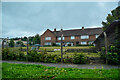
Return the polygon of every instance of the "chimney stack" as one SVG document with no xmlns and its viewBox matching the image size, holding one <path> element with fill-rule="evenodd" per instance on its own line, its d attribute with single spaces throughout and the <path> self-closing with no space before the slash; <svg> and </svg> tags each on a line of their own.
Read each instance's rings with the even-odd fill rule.
<svg viewBox="0 0 120 80">
<path fill-rule="evenodd" d="M 64 29 L 61 29 L 61 33 L 63 30 Z"/>
<path fill-rule="evenodd" d="M 54 28 L 54 31 L 56 31 L 56 28 Z"/>
<path fill-rule="evenodd" d="M 84 30 L 84 27 L 82 27 L 82 30 Z"/>
</svg>

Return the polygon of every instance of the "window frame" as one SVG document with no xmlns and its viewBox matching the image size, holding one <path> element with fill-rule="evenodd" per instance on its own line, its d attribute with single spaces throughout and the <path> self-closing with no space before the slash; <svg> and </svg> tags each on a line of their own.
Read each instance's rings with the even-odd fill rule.
<svg viewBox="0 0 120 80">
<path fill-rule="evenodd" d="M 71 36 L 71 40 L 74 40 L 75 38 L 75 36 Z M 74 37 L 74 38 L 73 39 L 73 37 Z"/>
<path fill-rule="evenodd" d="M 82 40 L 81 45 L 87 45 L 87 41 L 86 43 L 86 41 L 83 41 Z M 83 44 L 83 42 L 85 42 L 86 44 Z"/>
<path fill-rule="evenodd" d="M 61 37 L 58 37 L 57 40 L 61 40 Z M 65 38 L 66 37 L 63 37 L 63 41 Z"/>
<path fill-rule="evenodd" d="M 45 37 L 45 40 L 51 40 L 51 39 L 51 37 Z M 48 39 L 46 38 L 50 38 L 50 39 Z"/>
<path fill-rule="evenodd" d="M 80 38 L 82 39 L 89 39 L 89 35 L 81 35 Z M 84 38 L 82 38 L 82 37 L 83 37 Z"/>
<path fill-rule="evenodd" d="M 44 45 L 46 45 L 46 43 L 48 43 L 47 45 L 52 45 L 52 43 L 51 42 L 45 42 Z M 50 44 L 49 44 L 50 43 Z"/>
</svg>

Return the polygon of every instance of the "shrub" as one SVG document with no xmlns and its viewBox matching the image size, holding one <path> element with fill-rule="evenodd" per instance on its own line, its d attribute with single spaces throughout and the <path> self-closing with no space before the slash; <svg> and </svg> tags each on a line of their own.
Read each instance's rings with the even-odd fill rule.
<svg viewBox="0 0 120 80">
<path fill-rule="evenodd" d="M 28 60 L 29 61 L 33 62 L 37 61 L 38 57 L 37 59 L 37 51 L 34 49 L 35 50 L 31 50 L 29 51 L 27 56 Z"/>
<path fill-rule="evenodd" d="M 75 54 L 73 59 L 73 63 L 79 64 L 83 64 L 86 63 L 87 59 L 84 54 Z"/>
<path fill-rule="evenodd" d="M 3 50 L 2 48 L 2 58 L 3 60 L 7 60 L 8 59 L 8 55 L 10 52 L 8 48 L 4 48 Z"/>
<path fill-rule="evenodd" d="M 52 63 L 56 63 L 60 62 L 61 59 L 60 58 L 58 55 L 47 54 L 43 56 L 45 56 L 44 62 L 48 62 L 49 64 L 49 62 Z"/>
<path fill-rule="evenodd" d="M 71 44 L 68 44 L 68 46 L 71 46 Z"/>
<path fill-rule="evenodd" d="M 19 51 L 18 58 L 17 60 L 24 61 L 26 60 L 26 57 L 24 53 L 25 52 Z"/>
<path fill-rule="evenodd" d="M 119 64 L 119 62 L 118 57 L 119 57 L 117 53 L 113 53 L 109 52 L 107 54 L 107 60 L 108 64 Z"/>
<path fill-rule="evenodd" d="M 60 46 L 54 43 L 52 43 L 52 46 Z"/>
<path fill-rule="evenodd" d="M 64 58 L 64 63 L 73 63 L 73 59 L 67 56 L 68 57 Z"/>
<path fill-rule="evenodd" d="M 119 64 L 120 63 L 119 59 L 119 55 L 118 52 L 119 54 L 119 49 L 112 45 L 111 45 L 108 50 L 107 56 L 105 52 L 105 47 L 102 47 L 101 53 L 100 54 L 102 59 L 104 59 L 105 63 L 107 58 L 107 63 L 110 64 Z"/>
<path fill-rule="evenodd" d="M 23 52 L 16 48 L 8 49 L 10 48 L 4 48 L 2 51 L 2 59 L 5 60 L 25 60 L 25 57 L 24 52 Z"/>
</svg>

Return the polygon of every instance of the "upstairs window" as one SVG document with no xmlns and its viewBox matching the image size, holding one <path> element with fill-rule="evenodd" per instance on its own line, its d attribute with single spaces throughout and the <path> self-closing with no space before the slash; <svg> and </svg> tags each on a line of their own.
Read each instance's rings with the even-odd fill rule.
<svg viewBox="0 0 120 80">
<path fill-rule="evenodd" d="M 89 35 L 81 35 L 81 39 L 89 39 Z"/>
<path fill-rule="evenodd" d="M 100 35 L 95 35 L 96 38 L 100 37 L 98 36 Z"/>
<path fill-rule="evenodd" d="M 62 37 L 58 37 L 58 40 L 61 40 L 61 38 Z M 62 40 L 64 40 L 64 36 L 63 39 Z"/>
<path fill-rule="evenodd" d="M 71 36 L 71 40 L 75 39 L 75 36 Z"/>
<path fill-rule="evenodd" d="M 51 40 L 51 37 L 45 37 L 45 40 Z"/>
</svg>

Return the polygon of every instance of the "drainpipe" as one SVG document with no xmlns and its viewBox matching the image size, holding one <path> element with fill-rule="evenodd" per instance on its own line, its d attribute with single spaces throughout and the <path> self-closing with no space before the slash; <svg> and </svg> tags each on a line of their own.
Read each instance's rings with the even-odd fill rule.
<svg viewBox="0 0 120 80">
<path fill-rule="evenodd" d="M 106 65 L 107 63 L 107 49 L 108 51 L 107 47 L 108 43 L 107 45 L 107 35 L 105 31 L 104 33 L 104 37 L 105 43 L 105 47 L 106 59 Z"/>
</svg>

